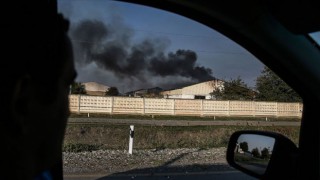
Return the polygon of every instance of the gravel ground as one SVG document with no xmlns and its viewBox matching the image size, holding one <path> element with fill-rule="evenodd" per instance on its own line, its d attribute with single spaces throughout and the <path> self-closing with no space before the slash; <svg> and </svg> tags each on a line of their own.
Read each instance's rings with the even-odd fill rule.
<svg viewBox="0 0 320 180">
<path fill-rule="evenodd" d="M 180 149 L 146 150 L 134 150 L 132 155 L 129 155 L 126 150 L 101 150 L 90 152 L 82 152 L 78 153 L 64 152 L 64 174 L 93 174 L 97 173 L 110 174 L 137 173 L 150 173 L 173 172 L 183 172 L 188 173 L 188 172 L 232 170 L 225 160 L 226 148 L 222 147 L 223 148 L 199 149 L 190 149 L 184 148 Z"/>
</svg>

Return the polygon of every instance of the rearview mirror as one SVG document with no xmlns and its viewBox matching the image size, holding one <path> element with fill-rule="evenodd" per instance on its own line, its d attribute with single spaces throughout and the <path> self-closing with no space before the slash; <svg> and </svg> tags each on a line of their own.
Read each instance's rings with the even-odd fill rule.
<svg viewBox="0 0 320 180">
<path fill-rule="evenodd" d="M 281 175 L 285 175 L 288 177 L 294 177 L 294 170 L 297 158 L 298 153 L 298 149 L 294 143 L 287 138 L 280 134 L 268 132 L 254 131 L 240 131 L 234 133 L 230 138 L 227 153 L 227 160 L 230 165 L 248 174 L 261 179 L 273 179 L 277 176 Z"/>
</svg>

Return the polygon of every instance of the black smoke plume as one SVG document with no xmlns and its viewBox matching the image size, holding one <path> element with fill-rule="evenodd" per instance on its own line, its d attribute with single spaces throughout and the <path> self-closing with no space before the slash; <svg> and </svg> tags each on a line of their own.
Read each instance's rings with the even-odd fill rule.
<svg viewBox="0 0 320 180">
<path fill-rule="evenodd" d="M 132 38 L 133 36 L 133 31 L 124 25 L 120 24 L 105 24 L 100 21 L 86 20 L 80 22 L 71 29 L 71 35 L 77 52 L 76 59 L 77 62 L 83 65 L 94 62 L 100 67 L 106 70 L 113 72 L 119 79 L 128 78 L 133 78 L 143 81 L 150 81 L 154 77 L 162 77 L 179 76 L 184 78 L 188 78 L 194 82 L 198 82 L 215 79 L 213 78 L 211 69 L 200 66 L 197 65 L 197 54 L 193 51 L 180 49 L 175 52 L 170 52 L 166 54 L 165 51 L 167 45 L 162 39 L 146 39 L 139 43 L 133 44 Z"/>
</svg>

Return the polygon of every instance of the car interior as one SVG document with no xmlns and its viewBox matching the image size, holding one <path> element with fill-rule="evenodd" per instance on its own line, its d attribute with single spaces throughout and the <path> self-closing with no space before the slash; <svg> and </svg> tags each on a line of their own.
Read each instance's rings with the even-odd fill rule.
<svg viewBox="0 0 320 180">
<path fill-rule="evenodd" d="M 151 1 L 137 0 L 119 0 L 123 2 L 137 4 L 164 10 L 184 16 L 203 24 L 213 29 L 226 36 L 240 45 L 251 53 L 280 77 L 298 93 L 303 98 L 303 106 L 299 140 L 298 146 L 285 136 L 277 133 L 262 131 L 239 131 L 234 133 L 230 138 L 227 151 L 227 160 L 230 166 L 259 179 L 320 179 L 320 151 L 319 116 L 320 90 L 320 45 L 308 34 L 320 31 L 320 1 L 312 1 L 286 0 L 282 1 L 270 0 L 227 1 L 183 0 L 155 0 Z M 261 164 L 254 162 L 243 162 L 239 156 L 239 143 L 255 143 L 255 141 L 267 142 L 272 152 L 270 160 Z"/>
</svg>

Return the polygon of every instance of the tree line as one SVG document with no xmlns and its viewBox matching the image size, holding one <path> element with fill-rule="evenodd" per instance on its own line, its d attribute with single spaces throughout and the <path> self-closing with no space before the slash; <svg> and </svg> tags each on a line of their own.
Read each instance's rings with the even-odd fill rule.
<svg viewBox="0 0 320 180">
<path fill-rule="evenodd" d="M 261 73 L 261 75 L 257 77 L 256 81 L 256 85 L 254 89 L 248 87 L 240 77 L 236 79 L 232 79 L 224 82 L 224 87 L 212 92 L 211 96 L 218 100 L 249 100 L 266 101 L 289 102 L 301 102 L 302 100 L 300 96 L 280 78 L 271 70 L 265 66 Z"/>
<path fill-rule="evenodd" d="M 302 100 L 300 96 L 271 70 L 265 66 L 261 73 L 261 75 L 257 77 L 256 82 L 256 86 L 253 88 L 248 87 L 240 77 L 236 79 L 232 79 L 224 82 L 224 86 L 219 89 L 219 88 L 214 91 L 210 93 L 213 99 L 220 100 L 247 100 L 254 101 L 252 100 L 263 101 L 291 102 L 301 102 Z M 81 83 L 72 83 L 71 90 L 71 94 L 86 94 L 85 86 Z M 110 87 L 105 93 L 106 96 L 118 96 L 119 94 L 117 87 Z"/>
<path fill-rule="evenodd" d="M 244 141 L 245 142 L 243 142 L 239 144 L 241 149 L 242 149 L 243 152 L 249 152 L 254 157 L 264 159 L 269 159 L 271 156 L 269 148 L 265 147 L 260 151 L 259 151 L 258 147 L 253 148 L 250 152 L 248 146 L 248 143 Z"/>
</svg>

